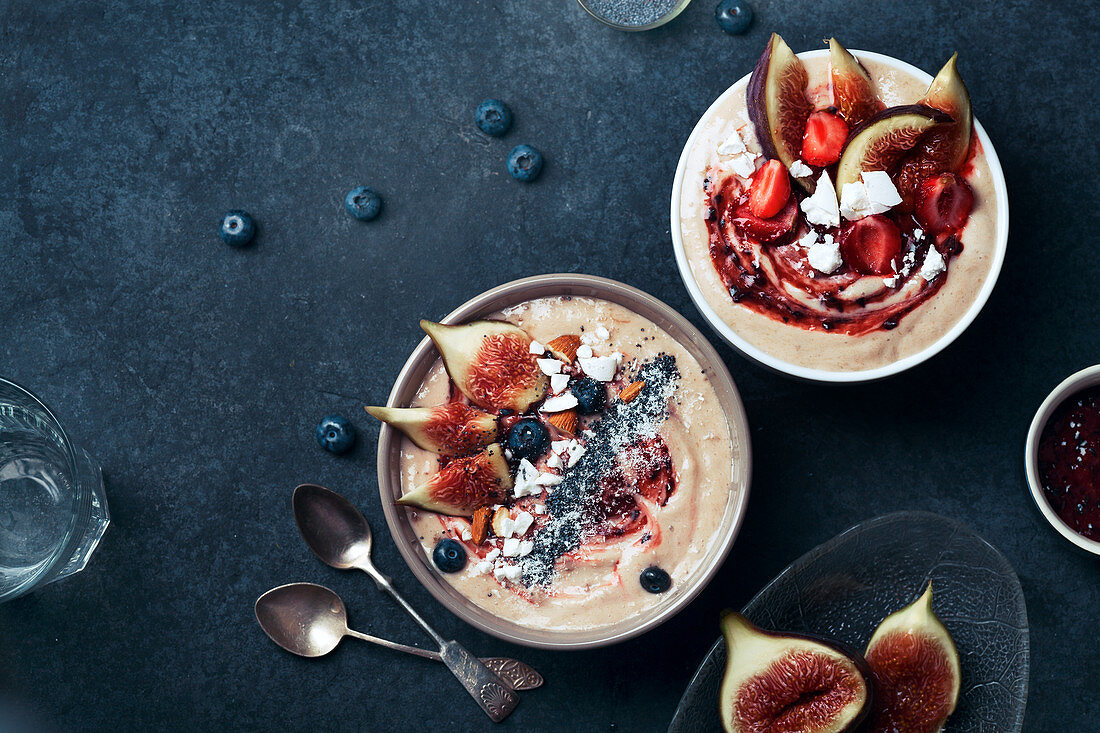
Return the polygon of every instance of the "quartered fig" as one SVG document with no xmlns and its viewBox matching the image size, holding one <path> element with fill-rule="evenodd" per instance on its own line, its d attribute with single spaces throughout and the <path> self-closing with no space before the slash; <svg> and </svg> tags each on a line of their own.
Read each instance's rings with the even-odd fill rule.
<svg viewBox="0 0 1100 733">
<path fill-rule="evenodd" d="M 940 730 L 948 716 L 954 711 L 960 690 L 960 671 L 957 651 L 948 631 L 932 610 L 932 584 L 924 594 L 912 604 L 886 617 L 875 631 L 867 647 L 866 659 L 872 670 L 875 698 L 871 728 L 874 732 L 902 731 L 909 733 L 930 733 Z"/>
<path fill-rule="evenodd" d="M 747 90 L 747 106 L 761 147 L 768 158 L 777 159 L 788 169 L 799 158 L 807 119 L 813 110 L 805 92 L 808 81 L 808 75 L 803 64 L 778 34 L 773 33 L 751 76 Z M 798 181 L 810 190 L 814 182 L 809 179 Z"/>
<path fill-rule="evenodd" d="M 454 456 L 472 453 L 495 441 L 499 434 L 499 426 L 495 416 L 459 402 L 454 402 L 433 407 L 395 408 L 368 406 L 366 412 L 402 431 L 419 447 L 440 454 Z"/>
<path fill-rule="evenodd" d="M 398 504 L 416 507 L 438 513 L 456 516 L 471 516 L 478 508 L 504 502 L 513 486 L 513 480 L 499 444 L 494 443 L 478 454 L 452 460 L 443 467 L 426 483 L 417 487 L 397 500 Z"/>
<path fill-rule="evenodd" d="M 440 352 L 446 369 L 456 386 L 474 405 L 493 410 L 509 409 L 521 413 L 531 404 L 544 396 L 548 388 L 548 378 L 539 368 L 529 349 L 532 339 L 519 327 L 503 321 L 480 320 L 457 326 L 446 325 L 423 320 L 419 324 L 431 338 Z"/>
<path fill-rule="evenodd" d="M 838 193 L 842 192 L 845 185 L 859 181 L 862 171 L 892 171 L 897 163 L 916 146 L 923 136 L 938 126 L 950 122 L 952 118 L 941 111 L 921 105 L 906 105 L 888 108 L 875 115 L 850 134 L 838 164 L 836 186 Z"/>
<path fill-rule="evenodd" d="M 767 732 L 832 733 L 856 730 L 868 714 L 873 696 L 870 684 L 870 671 L 857 653 L 830 642 L 792 634 L 781 634 L 760 630 L 741 614 L 728 613 L 723 616 L 721 624 L 727 650 L 727 663 L 720 694 L 720 713 L 726 733 L 763 733 Z"/>
<path fill-rule="evenodd" d="M 852 54 L 834 38 L 830 38 L 830 81 L 833 103 L 850 127 L 856 127 L 869 119 L 880 111 L 882 106 L 874 92 L 871 78 L 868 72 Z"/>
<path fill-rule="evenodd" d="M 897 176 L 899 191 L 907 204 L 912 203 L 919 186 L 929 177 L 946 172 L 957 172 L 967 157 L 971 141 L 973 122 L 969 93 L 957 70 L 956 53 L 938 73 L 920 103 L 939 110 L 951 116 L 952 121 L 932 131 L 922 139 L 902 165 Z"/>
</svg>

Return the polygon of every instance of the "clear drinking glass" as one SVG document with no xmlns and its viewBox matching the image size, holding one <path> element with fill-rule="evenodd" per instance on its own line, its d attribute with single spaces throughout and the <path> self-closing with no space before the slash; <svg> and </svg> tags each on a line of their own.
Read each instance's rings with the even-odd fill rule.
<svg viewBox="0 0 1100 733">
<path fill-rule="evenodd" d="M 0 602 L 12 599 L 48 583 L 84 569 L 109 523 L 109 515 L 99 466 L 91 456 L 71 443 L 63 427 L 50 410 L 34 394 L 0 377 Z"/>
</svg>

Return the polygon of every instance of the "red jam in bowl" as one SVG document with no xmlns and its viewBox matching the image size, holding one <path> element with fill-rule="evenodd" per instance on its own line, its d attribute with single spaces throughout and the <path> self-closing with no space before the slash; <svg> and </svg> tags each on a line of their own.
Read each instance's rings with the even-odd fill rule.
<svg viewBox="0 0 1100 733">
<path fill-rule="evenodd" d="M 1072 395 L 1060 404 L 1045 425 L 1040 438 L 1038 453 L 1039 475 L 1044 494 L 1050 506 L 1069 527 L 1088 539 L 1100 541 L 1100 387 L 1091 387 Z"/>
</svg>

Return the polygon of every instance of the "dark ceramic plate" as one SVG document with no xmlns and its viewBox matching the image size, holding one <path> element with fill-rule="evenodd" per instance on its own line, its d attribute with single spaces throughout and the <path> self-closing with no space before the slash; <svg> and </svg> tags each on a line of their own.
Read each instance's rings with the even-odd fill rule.
<svg viewBox="0 0 1100 733">
<path fill-rule="evenodd" d="M 951 633 L 960 655 L 962 682 L 959 703 L 944 731 L 1008 733 L 1022 729 L 1029 674 L 1029 638 L 1024 597 L 1018 578 L 1006 559 L 981 537 L 957 521 L 926 512 L 900 512 L 865 521 L 812 550 L 783 571 L 743 608 L 743 613 L 762 628 L 813 633 L 863 649 L 881 618 L 916 599 L 931 579 L 934 589 L 934 609 Z M 723 731 L 718 712 L 718 695 L 727 655 L 720 637 L 701 664 L 681 700 L 669 729 L 670 733 Z"/>
</svg>

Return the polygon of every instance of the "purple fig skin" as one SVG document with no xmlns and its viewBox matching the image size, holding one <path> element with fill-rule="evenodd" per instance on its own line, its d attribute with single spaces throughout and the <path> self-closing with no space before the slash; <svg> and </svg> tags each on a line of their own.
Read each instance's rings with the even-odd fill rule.
<svg viewBox="0 0 1100 733">
<path fill-rule="evenodd" d="M 886 108 L 850 131 L 846 143 L 850 141 L 869 126 L 883 119 L 903 114 L 915 114 L 922 115 L 938 123 L 949 123 L 954 121 L 950 115 L 940 110 L 920 104 L 911 104 Z"/>
<path fill-rule="evenodd" d="M 748 111 L 756 133 L 758 141 L 765 156 L 770 159 L 778 159 L 778 153 L 768 132 L 770 127 L 764 103 L 764 88 L 772 54 L 773 40 L 769 39 L 764 51 L 758 60 L 751 75 L 746 94 Z"/>
</svg>

